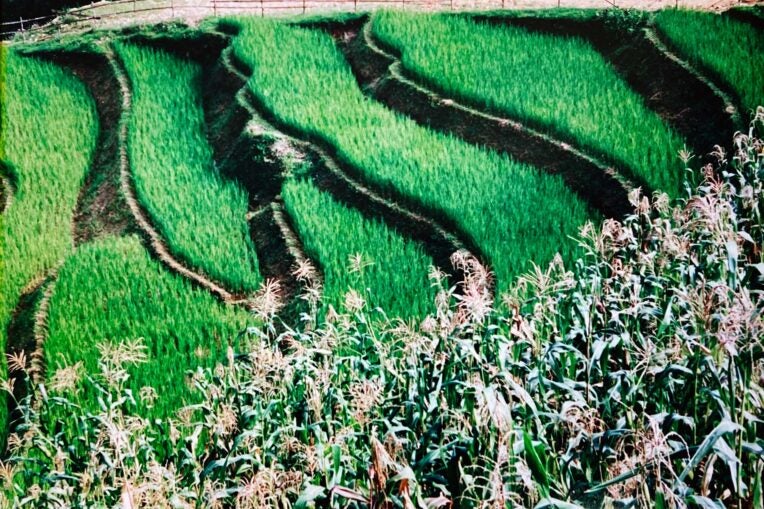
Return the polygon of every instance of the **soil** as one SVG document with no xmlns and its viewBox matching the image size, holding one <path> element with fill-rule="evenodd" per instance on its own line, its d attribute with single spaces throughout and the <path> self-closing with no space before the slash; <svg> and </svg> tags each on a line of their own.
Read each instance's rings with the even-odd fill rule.
<svg viewBox="0 0 764 509">
<path fill-rule="evenodd" d="M 732 139 L 734 133 L 740 126 L 735 124 L 724 100 L 703 82 L 675 61 L 667 57 L 648 37 L 644 30 L 637 28 L 630 32 L 612 28 L 601 19 L 580 20 L 559 18 L 505 17 L 477 17 L 474 19 L 496 24 L 505 24 L 522 27 L 529 30 L 557 35 L 575 36 L 589 41 L 613 67 L 632 89 L 641 95 L 648 106 L 687 140 L 692 151 L 706 159 L 715 145 Z"/>
<path fill-rule="evenodd" d="M 88 175 L 79 195 L 73 222 L 73 235 L 76 246 L 109 235 L 120 236 L 138 231 L 123 195 L 120 191 L 119 176 L 119 136 L 118 127 L 121 114 L 121 97 L 117 83 L 112 78 L 108 60 L 104 55 L 92 52 L 60 52 L 34 53 L 39 57 L 44 58 L 68 69 L 86 84 L 95 100 L 99 119 L 100 132 Z"/>
<path fill-rule="evenodd" d="M 28 361 L 33 357 L 37 344 L 35 333 L 36 316 L 47 284 L 50 282 L 48 278 L 44 278 L 30 287 L 21 295 L 12 315 L 7 330 L 7 337 L 6 354 L 11 355 L 23 353 Z M 9 417 L 9 431 L 13 431 L 14 423 L 23 418 L 15 402 L 23 400 L 28 394 L 28 387 L 23 374 L 18 372 L 9 372 L 9 377 L 13 384 L 14 389 L 12 398 L 6 398 Z"/>
<path fill-rule="evenodd" d="M 229 154 L 220 164 L 221 172 L 237 179 L 250 193 L 252 210 L 261 210 L 253 219 L 253 236 L 258 246 L 258 255 L 267 267 L 276 265 L 284 259 L 281 240 L 275 245 L 275 228 L 272 217 L 268 210 L 274 203 L 280 203 L 285 168 L 279 154 L 273 152 L 272 145 L 276 138 L 267 132 L 273 124 L 282 131 L 289 131 L 272 116 L 262 121 L 268 125 L 263 134 L 244 133 L 235 139 L 228 133 L 240 132 L 245 128 L 240 119 L 248 120 L 254 116 L 269 117 L 268 110 L 248 91 L 241 100 L 234 100 L 232 105 L 222 105 L 219 97 L 223 94 L 214 94 L 218 99 L 206 103 L 209 126 L 216 126 L 218 151 Z M 405 210 L 386 199 L 348 175 L 347 168 L 325 151 L 324 147 L 303 141 L 298 137 L 289 141 L 298 148 L 310 169 L 309 173 L 319 188 L 327 192 L 340 202 L 359 211 L 367 218 L 379 218 L 402 235 L 422 244 L 435 263 L 445 270 L 451 267 L 449 256 L 462 245 L 443 230 L 423 217 Z M 242 78 L 244 66 L 236 61 L 230 51 L 226 51 L 221 60 L 225 65 L 219 65 L 205 75 L 210 77 L 205 89 L 230 91 L 245 84 Z M 228 70 L 224 75 L 219 72 L 221 68 Z M 230 113 L 221 115 L 224 110 Z M 291 132 L 286 136 L 298 134 Z"/>
<path fill-rule="evenodd" d="M 534 132 L 516 121 L 491 116 L 459 105 L 421 87 L 413 85 L 408 79 L 400 80 L 391 70 L 391 65 L 400 69 L 399 61 L 372 49 L 363 36 L 363 31 L 352 28 L 340 35 L 339 42 L 360 85 L 370 94 L 388 107 L 410 117 L 420 124 L 441 132 L 452 134 L 470 143 L 508 154 L 514 159 L 534 166 L 551 174 L 560 175 L 571 189 L 606 217 L 622 218 L 631 211 L 628 199 L 628 188 L 617 177 L 612 170 L 580 154 L 568 146 Z"/>
<path fill-rule="evenodd" d="M 760 30 L 764 30 L 764 6 L 758 6 L 759 13 L 755 13 L 747 10 L 734 9 L 723 12 L 723 15 L 735 20 L 747 23 Z"/>
</svg>

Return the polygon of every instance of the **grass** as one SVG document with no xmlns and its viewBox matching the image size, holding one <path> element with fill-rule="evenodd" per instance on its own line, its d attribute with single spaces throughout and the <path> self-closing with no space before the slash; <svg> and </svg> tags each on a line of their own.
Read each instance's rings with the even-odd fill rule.
<svg viewBox="0 0 764 509">
<path fill-rule="evenodd" d="M 764 52 L 764 33 L 747 23 L 712 13 L 681 10 L 662 10 L 655 15 L 655 23 L 660 32 L 693 64 L 712 73 L 715 78 L 721 79 L 738 95 L 742 107 L 748 112 L 755 111 L 758 106 L 764 105 L 764 75 L 761 71 L 761 56 Z"/>
<path fill-rule="evenodd" d="M 12 203 L 3 215 L 3 272 L 0 281 L 0 351 L 5 352 L 7 327 L 20 296 L 27 285 L 52 269 L 72 250 L 72 220 L 80 188 L 88 169 L 98 133 L 98 122 L 94 102 L 83 85 L 73 75 L 50 63 L 22 56 L 3 46 L 0 56 L 3 94 L 0 157 L 13 168 L 16 187 Z M 0 406 L 0 429 L 6 429 L 6 406 L 3 402 Z M 5 375 L 5 356 L 0 364 L 0 377 Z"/>
<path fill-rule="evenodd" d="M 510 115 L 544 131 L 573 142 L 609 161 L 613 161 L 653 189 L 660 189 L 675 197 L 681 193 L 684 174 L 677 152 L 685 145 L 680 136 L 669 128 L 617 74 L 594 48 L 583 39 L 536 33 L 517 27 L 498 27 L 444 14 L 424 14 L 384 11 L 375 14 L 372 19 L 372 31 L 380 41 L 401 53 L 403 66 L 420 79 L 451 96 L 497 113 Z"/>
<path fill-rule="evenodd" d="M 172 251 L 192 267 L 226 286 L 232 291 L 253 291 L 261 282 L 256 254 L 247 225 L 248 198 L 246 192 L 235 183 L 222 179 L 215 168 L 210 147 L 205 137 L 204 116 L 201 100 L 201 66 L 191 61 L 178 59 L 163 51 L 117 42 L 116 48 L 127 70 L 133 88 L 133 106 L 129 124 L 129 155 L 137 194 Z"/>
<path fill-rule="evenodd" d="M 97 343 L 124 344 L 140 339 L 147 348 L 148 361 L 129 369 L 130 383 L 125 387 L 134 389 L 137 398 L 140 386 L 149 385 L 156 390 L 158 398 L 151 406 L 148 401 L 139 400 L 137 414 L 149 417 L 168 417 L 193 398 L 193 392 L 186 383 L 187 371 L 202 367 L 212 367 L 224 357 L 227 346 L 248 324 L 253 317 L 243 310 L 221 304 L 206 291 L 196 288 L 182 277 L 172 274 L 151 258 L 135 236 L 121 238 L 110 237 L 81 247 L 62 266 L 50 303 L 49 332 L 45 347 L 45 357 L 51 387 L 68 379 L 59 370 L 77 371 L 73 366 L 78 365 L 80 374 L 99 373 Z M 76 403 L 94 409 L 100 395 L 83 380 L 74 387 Z"/>
<path fill-rule="evenodd" d="M 328 194 L 319 190 L 308 180 L 290 180 L 285 183 L 282 193 L 287 210 L 294 222 L 307 254 L 318 261 L 323 269 L 325 282 L 323 304 L 341 307 L 348 289 L 356 289 L 371 308 L 380 307 L 392 316 L 404 318 L 422 318 L 432 311 L 435 291 L 428 280 L 428 274 L 433 262 L 415 242 L 407 240 L 378 220 L 368 220 L 357 211 L 337 202 Z M 400 300 L 403 294 L 407 300 Z"/>
<path fill-rule="evenodd" d="M 250 18 L 233 18 L 225 22 L 241 28 L 233 43 L 235 55 L 253 70 L 249 85 L 254 94 L 277 119 L 332 147 L 339 158 L 360 171 L 366 179 L 385 189 L 393 189 L 408 199 L 439 213 L 440 219 L 453 222 L 469 235 L 490 261 L 496 273 L 499 292 L 508 289 L 515 278 L 534 263 L 545 264 L 559 251 L 568 262 L 575 257 L 576 246 L 570 238 L 582 223 L 594 217 L 585 204 L 566 188 L 561 178 L 543 174 L 529 166 L 520 164 L 505 156 L 485 151 L 449 136 L 436 133 L 390 111 L 363 95 L 341 53 L 329 36 L 321 32 L 286 26 L 275 21 Z"/>
</svg>

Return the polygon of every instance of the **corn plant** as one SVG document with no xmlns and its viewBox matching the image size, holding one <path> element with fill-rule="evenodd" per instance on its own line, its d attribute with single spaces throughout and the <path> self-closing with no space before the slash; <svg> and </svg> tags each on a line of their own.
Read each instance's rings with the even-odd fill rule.
<svg viewBox="0 0 764 509">
<path fill-rule="evenodd" d="M 341 53 L 327 34 L 254 18 L 239 18 L 225 21 L 241 30 L 233 42 L 234 53 L 253 70 L 248 87 L 278 120 L 331 147 L 338 155 L 371 182 L 384 189 L 390 189 L 431 211 L 435 217 L 455 224 L 474 242 L 495 268 L 499 289 L 507 289 L 518 275 L 529 268 L 532 261 L 545 264 L 559 251 L 567 261 L 573 259 L 576 248 L 569 238 L 583 222 L 595 216 L 579 198 L 566 188 L 561 178 L 547 175 L 502 155 L 485 151 L 449 136 L 435 133 L 391 112 L 363 95 Z"/>
<path fill-rule="evenodd" d="M 22 506 L 233 507 L 447 507 L 456 503 L 461 507 L 759 507 L 763 504 L 764 374 L 761 339 L 764 329 L 764 303 L 761 298 L 764 197 L 764 146 L 758 138 L 738 136 L 735 154 L 699 171 L 699 184 L 690 197 L 672 206 L 664 193 L 650 198 L 633 192 L 634 213 L 622 222 L 607 220 L 601 228 L 585 227 L 578 238 L 586 253 L 573 268 L 565 268 L 559 258 L 524 275 L 515 291 L 505 296 L 507 311 L 482 312 L 482 306 L 447 289 L 435 274 L 436 312 L 410 327 L 372 310 L 344 306 L 306 330 L 255 329 L 230 348 L 217 367 L 197 370 L 190 376 L 200 400 L 166 421 L 153 421 L 135 415 L 134 391 L 125 391 L 126 383 L 107 383 L 115 364 L 125 371 L 146 358 L 145 345 L 134 343 L 106 349 L 88 383 L 104 395 L 104 407 L 88 413 L 49 389 L 29 396 L 23 425 L 10 439 L 12 455 L 0 469 L 8 500 Z M 481 293 L 485 275 L 473 261 L 456 258 L 455 263 L 469 265 L 463 295 Z M 81 431 L 76 438 L 60 433 L 61 411 Z M 14 359 L 13 370 L 27 371 L 25 359 Z"/>
<path fill-rule="evenodd" d="M 684 143 L 680 136 L 669 128 L 615 72 L 600 54 L 585 40 L 532 32 L 518 27 L 498 27 L 448 15 L 382 11 L 372 17 L 372 32 L 382 42 L 400 53 L 405 69 L 448 95 L 501 114 L 506 114 L 575 143 L 610 161 L 615 161 L 624 173 L 634 175 L 654 189 L 661 189 L 675 197 L 682 193 L 683 169 L 677 155 Z"/>
<path fill-rule="evenodd" d="M 83 85 L 74 76 L 52 64 L 19 55 L 16 51 L 3 46 L 0 50 L 3 101 L 0 133 L 0 157 L 11 171 L 15 189 L 10 207 L 3 213 L 3 227 L 1 237 L 3 248 L 2 276 L 0 280 L 0 349 L 5 352 L 9 321 L 21 294 L 28 285 L 38 283 L 72 248 L 71 223 L 79 191 L 89 166 L 98 131 L 98 124 L 94 102 Z M 6 406 L 3 402 L 0 406 L 0 429 L 6 429 Z M 5 373 L 5 361 L 0 362 L 0 373 Z"/>
<path fill-rule="evenodd" d="M 124 43 L 115 43 L 116 49 L 124 63 L 132 85 L 133 101 L 129 124 L 129 151 L 131 168 L 138 196 L 173 251 L 191 266 L 227 286 L 232 291 L 255 291 L 261 282 L 256 255 L 247 224 L 248 198 L 246 192 L 236 184 L 220 177 L 215 168 L 210 147 L 205 137 L 204 116 L 201 100 L 201 66 L 191 61 L 178 59 L 163 51 Z"/>
<path fill-rule="evenodd" d="M 116 371 L 111 375 L 118 378 L 129 373 L 132 382 L 124 386 L 138 395 L 143 386 L 151 387 L 155 397 L 138 404 L 138 413 L 147 417 L 167 417 L 194 397 L 186 382 L 186 372 L 200 367 L 211 367 L 223 357 L 226 345 L 255 318 L 241 308 L 228 307 L 216 302 L 215 298 L 177 275 L 170 273 L 159 263 L 151 258 L 136 237 L 106 239 L 80 247 L 61 267 L 50 303 L 45 354 L 49 387 L 69 395 L 74 403 L 89 408 L 95 408 L 103 396 L 85 386 L 71 384 L 75 374 L 85 375 L 98 372 L 99 351 L 141 339 L 146 347 L 146 361 L 126 374 Z"/>
<path fill-rule="evenodd" d="M 758 55 L 764 54 L 764 34 L 758 29 L 750 24 L 713 13 L 684 10 L 662 10 L 655 15 L 655 24 L 660 31 L 680 53 L 701 69 L 710 71 L 714 78 L 721 79 L 739 98 L 745 118 L 759 106 L 764 103 L 764 80 Z"/>
<path fill-rule="evenodd" d="M 294 221 L 307 253 L 319 262 L 324 269 L 323 304 L 338 307 L 346 301 L 357 307 L 380 307 L 393 316 L 404 318 L 422 318 L 431 311 L 434 292 L 427 278 L 433 260 L 423 252 L 422 247 L 405 239 L 378 219 L 366 219 L 357 211 L 338 203 L 328 194 L 319 190 L 308 180 L 291 180 L 286 183 L 282 193 L 287 210 Z M 351 287 L 362 292 L 347 292 Z"/>
</svg>

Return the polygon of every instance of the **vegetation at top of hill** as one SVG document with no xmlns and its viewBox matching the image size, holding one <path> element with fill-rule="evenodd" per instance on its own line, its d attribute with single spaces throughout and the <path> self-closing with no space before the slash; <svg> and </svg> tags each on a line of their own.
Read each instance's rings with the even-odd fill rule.
<svg viewBox="0 0 764 509">
<path fill-rule="evenodd" d="M 215 168 L 211 149 L 206 138 L 201 93 L 201 66 L 189 60 L 179 59 L 163 51 L 126 43 L 117 43 L 116 47 L 130 78 L 133 104 L 129 120 L 129 137 L 128 144 L 131 168 L 138 197 L 159 229 L 171 250 L 190 265 L 234 292 L 255 292 L 262 281 L 247 219 L 248 195 L 237 183 L 222 178 Z"/>
<path fill-rule="evenodd" d="M 326 144 L 366 179 L 382 189 L 389 190 L 437 214 L 437 219 L 453 224 L 470 237 L 495 268 L 498 288 L 505 291 L 534 262 L 545 264 L 559 251 L 566 260 L 574 259 L 577 246 L 569 239 L 581 224 L 595 216 L 581 200 L 567 188 L 560 177 L 546 174 L 503 155 L 482 150 L 455 138 L 433 132 L 367 98 L 359 88 L 347 63 L 329 35 L 321 32 L 292 27 L 270 20 L 239 18 L 225 22 L 241 33 L 232 41 L 237 58 L 252 69 L 249 88 L 267 110 L 281 122 L 298 130 L 306 136 Z"/>
<path fill-rule="evenodd" d="M 745 111 L 741 112 L 745 118 L 759 106 L 764 104 L 764 72 L 762 74 L 759 55 L 764 54 L 764 32 L 745 22 L 712 13 L 683 10 L 663 10 L 655 14 L 655 23 L 660 31 L 679 52 L 702 70 L 710 71 L 715 79 L 720 80 L 737 95 Z"/>
<path fill-rule="evenodd" d="M 306 331 L 264 329 L 229 350 L 225 362 L 192 376 L 202 401 L 169 421 L 151 421 L 132 415 L 132 392 L 94 375 L 109 405 L 92 413 L 78 411 L 54 391 L 35 393 L 25 404 L 27 421 L 10 442 L 13 454 L 2 470 L 8 499 L 68 506 L 88 504 L 146 507 L 208 506 L 265 507 L 277 505 L 344 507 L 366 504 L 388 507 L 444 507 L 458 502 L 461 507 L 593 507 L 615 503 L 643 507 L 760 507 L 764 499 L 764 349 L 763 259 L 764 229 L 764 142 L 751 136 L 737 135 L 734 154 L 700 170 L 696 191 L 672 206 L 665 193 L 649 197 L 633 192 L 634 213 L 622 222 L 608 220 L 599 228 L 587 226 L 578 238 L 586 255 L 573 267 L 564 267 L 558 259 L 521 277 L 518 290 L 505 296 L 508 312 L 473 313 L 468 302 L 440 286 L 436 314 L 411 328 L 368 309 L 346 308 Z M 100 370 L 128 366 L 143 349 L 136 343 L 121 356 L 105 355 Z M 67 424 L 82 429 L 78 439 L 47 432 L 62 408 L 68 411 Z M 467 275 L 466 287 L 482 284 Z M 13 367 L 23 373 L 26 367 L 21 361 Z"/>
<path fill-rule="evenodd" d="M 451 96 L 541 127 L 547 132 L 570 140 L 610 161 L 616 161 L 620 171 L 633 175 L 653 189 L 663 190 L 673 197 L 683 194 L 684 170 L 677 154 L 684 146 L 683 140 L 654 113 L 588 42 L 577 38 L 532 32 L 520 27 L 490 25 L 450 15 L 384 11 L 372 15 L 372 31 L 381 41 L 401 54 L 404 67 L 415 75 Z"/>
<path fill-rule="evenodd" d="M 71 74 L 54 65 L 35 58 L 25 57 L 2 46 L 0 50 L 0 61 L 3 93 L 0 156 L 6 176 L 11 183 L 9 206 L 3 212 L 3 229 L 0 233 L 3 245 L 3 271 L 0 280 L 0 348 L 5 353 L 9 323 L 23 293 L 31 291 L 72 249 L 72 220 L 80 189 L 88 169 L 97 138 L 98 124 L 94 101 L 82 83 Z M 0 403 L 0 430 L 6 426 L 6 406 L 4 397 Z M 5 373 L 4 355 L 0 365 L 0 375 Z"/>
</svg>

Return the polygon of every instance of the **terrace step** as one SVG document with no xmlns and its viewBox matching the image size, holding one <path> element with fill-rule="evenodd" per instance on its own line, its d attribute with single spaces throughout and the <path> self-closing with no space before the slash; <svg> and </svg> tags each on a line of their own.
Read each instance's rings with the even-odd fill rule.
<svg viewBox="0 0 764 509">
<path fill-rule="evenodd" d="M 620 218 L 632 212 L 627 195 L 636 185 L 610 167 L 569 145 L 528 127 L 517 120 L 493 115 L 462 104 L 452 99 L 443 97 L 407 76 L 398 58 L 380 47 L 371 34 L 371 22 L 366 22 L 360 30 L 350 28 L 339 34 L 338 40 L 360 85 L 386 106 L 415 120 L 419 124 L 441 132 L 452 134 L 468 142 L 497 151 L 549 173 L 560 175 L 569 187 L 597 210 L 607 217 Z"/>
</svg>

